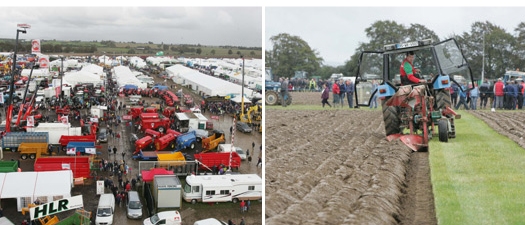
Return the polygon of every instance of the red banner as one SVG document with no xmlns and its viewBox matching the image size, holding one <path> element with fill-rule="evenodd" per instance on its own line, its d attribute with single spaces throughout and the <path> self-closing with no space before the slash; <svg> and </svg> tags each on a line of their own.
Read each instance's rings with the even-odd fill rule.
<svg viewBox="0 0 525 225">
<path fill-rule="evenodd" d="M 40 41 L 39 39 L 35 39 L 31 41 L 32 45 L 32 53 L 34 54 L 41 53 Z"/>
</svg>

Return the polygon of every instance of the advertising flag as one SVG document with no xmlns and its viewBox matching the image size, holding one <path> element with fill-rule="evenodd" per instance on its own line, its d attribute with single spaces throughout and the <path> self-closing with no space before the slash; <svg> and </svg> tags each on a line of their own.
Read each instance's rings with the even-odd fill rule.
<svg viewBox="0 0 525 225">
<path fill-rule="evenodd" d="M 41 50 L 40 39 L 35 39 L 31 41 L 32 45 L 32 54 L 37 54 L 41 53 Z"/>
</svg>

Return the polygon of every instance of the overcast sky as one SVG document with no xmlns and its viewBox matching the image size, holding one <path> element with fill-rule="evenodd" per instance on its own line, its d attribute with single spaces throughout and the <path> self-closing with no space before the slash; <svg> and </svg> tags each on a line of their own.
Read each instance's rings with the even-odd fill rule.
<svg viewBox="0 0 525 225">
<path fill-rule="evenodd" d="M 308 43 L 310 47 L 318 51 L 324 60 L 324 64 L 334 66 L 343 65 L 354 53 L 359 44 L 369 42 L 365 34 L 365 29 L 371 26 L 375 21 L 384 20 L 392 20 L 407 27 L 414 23 L 421 24 L 436 33 L 441 40 L 453 34 L 461 34 L 465 32 L 470 32 L 471 26 L 474 22 L 479 21 L 483 22 L 488 21 L 505 29 L 508 33 L 515 35 L 514 30 L 520 22 L 525 22 L 525 7 L 413 7 L 409 8 L 405 7 L 400 8 L 388 7 L 265 7 L 265 50 L 271 49 L 270 37 L 282 33 L 298 36 Z"/>
<path fill-rule="evenodd" d="M 31 28 L 27 30 L 27 34 L 20 34 L 19 39 L 76 40 L 88 41 L 97 40 L 109 40 L 126 42 L 133 41 L 142 43 L 151 41 L 155 43 L 178 44 L 224 45 L 254 47 L 262 47 L 262 7 L 174 7 L 169 7 L 35 7 L 31 8 L 23 7 L 2 7 L 2 13 L 0 13 L 0 38 L 16 38 L 17 24 L 24 23 L 30 24 Z"/>
</svg>

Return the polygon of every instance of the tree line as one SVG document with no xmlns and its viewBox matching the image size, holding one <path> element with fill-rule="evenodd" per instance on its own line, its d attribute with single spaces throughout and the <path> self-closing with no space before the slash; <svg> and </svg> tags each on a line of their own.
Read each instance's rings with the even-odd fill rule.
<svg viewBox="0 0 525 225">
<path fill-rule="evenodd" d="M 440 40 L 435 32 L 420 24 L 412 24 L 408 26 L 389 20 L 377 21 L 364 30 L 370 42 L 360 43 L 354 54 L 349 56 L 343 65 L 335 67 L 323 64 L 323 58 L 319 56 L 319 52 L 312 48 L 298 36 L 285 33 L 278 34 L 270 38 L 274 48 L 265 51 L 265 66 L 271 68 L 276 77 L 293 77 L 295 71 L 306 71 L 310 77 L 319 76 L 323 79 L 327 79 L 334 73 L 342 73 L 346 76 L 353 76 L 357 73 L 358 57 L 361 52 L 367 50 L 374 50 L 381 51 L 384 45 L 432 38 L 435 42 Z M 482 72 L 484 59 L 484 76 L 489 79 L 496 79 L 500 77 L 508 70 L 525 70 L 523 63 L 525 59 L 525 22 L 521 22 L 514 30 L 515 36 L 501 27 L 488 21 L 482 22 L 472 23 L 470 31 L 466 31 L 461 34 L 451 34 L 443 39 L 455 38 L 472 69 L 474 78 L 480 78 Z"/>
</svg>

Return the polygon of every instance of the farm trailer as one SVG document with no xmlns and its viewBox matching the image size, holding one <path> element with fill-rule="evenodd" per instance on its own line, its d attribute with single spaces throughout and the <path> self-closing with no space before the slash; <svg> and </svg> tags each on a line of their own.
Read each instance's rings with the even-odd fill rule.
<svg viewBox="0 0 525 225">
<path fill-rule="evenodd" d="M 49 132 L 8 132 L 2 139 L 2 149 L 5 150 L 11 150 L 12 152 L 16 152 L 19 147 L 21 143 L 48 143 L 49 138 L 48 133 Z"/>
</svg>

